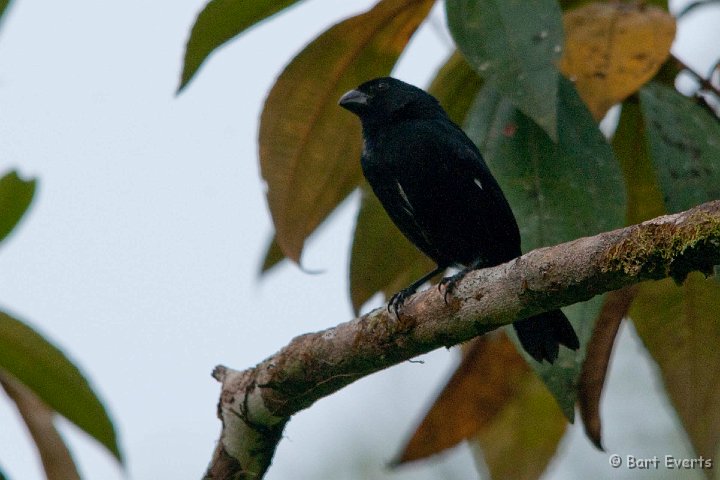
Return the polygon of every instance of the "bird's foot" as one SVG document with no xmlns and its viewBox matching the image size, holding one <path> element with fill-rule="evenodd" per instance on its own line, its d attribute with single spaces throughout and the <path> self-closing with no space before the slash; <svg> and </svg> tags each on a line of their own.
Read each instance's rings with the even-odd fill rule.
<svg viewBox="0 0 720 480">
<path fill-rule="evenodd" d="M 416 288 L 407 288 L 402 290 L 401 290 L 393 295 L 388 303 L 387 310 L 395 313 L 396 317 L 400 318 L 399 311 L 403 306 L 406 299 L 416 292 Z"/>
<path fill-rule="evenodd" d="M 445 291 L 443 297 L 446 305 L 449 305 L 448 299 L 448 295 L 452 295 L 453 292 L 458 282 L 463 279 L 473 268 L 466 268 L 453 275 L 444 278 L 439 282 L 438 286 L 438 290 L 442 292 L 443 286 Z"/>
</svg>

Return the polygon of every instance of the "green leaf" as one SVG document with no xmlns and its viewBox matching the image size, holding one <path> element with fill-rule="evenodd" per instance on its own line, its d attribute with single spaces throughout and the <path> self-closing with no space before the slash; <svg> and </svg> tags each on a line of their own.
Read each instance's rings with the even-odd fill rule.
<svg viewBox="0 0 720 480">
<path fill-rule="evenodd" d="M 277 243 L 274 234 L 267 246 L 266 251 L 262 265 L 261 264 L 260 275 L 262 276 L 274 267 L 278 265 L 281 261 L 285 259 L 285 256 Z"/>
<path fill-rule="evenodd" d="M 433 269 L 435 264 L 425 256 L 402 235 L 390 219 L 377 198 L 366 183 L 363 183 L 361 205 L 357 218 L 351 254 L 350 273 L 350 288 L 351 300 L 354 311 L 358 313 L 362 305 L 377 292 L 384 292 L 386 299 Z"/>
<path fill-rule="evenodd" d="M 587 349 L 587 344 L 592 335 L 596 320 L 601 310 L 605 296 L 599 295 L 585 302 L 580 302 L 562 309 L 570 321 L 580 341 L 580 348 L 577 352 L 561 347 L 557 360 L 552 364 L 535 362 L 522 348 L 516 334 L 512 328 L 506 328 L 509 335 L 522 355 L 545 384 L 566 417 L 570 422 L 574 422 L 575 411 L 578 395 L 578 380 L 580 376 Z"/>
<path fill-rule="evenodd" d="M 627 204 L 626 223 L 632 225 L 665 214 L 665 207 L 655 171 L 650 156 L 645 127 L 638 103 L 632 99 L 623 103 L 620 119 L 612 143 L 615 154 L 622 169 L 627 197 Z"/>
<path fill-rule="evenodd" d="M 186 46 L 183 69 L 178 91 L 182 90 L 192 78 L 209 55 L 226 42 L 258 23 L 298 2 L 298 0 L 211 0 L 199 14 L 194 24 Z"/>
<path fill-rule="evenodd" d="M 642 284 L 638 295 L 630 310 L 630 315 L 642 340 L 660 368 L 666 391 L 679 416 L 697 454 L 709 458 L 715 458 L 720 444 L 720 385 L 717 381 L 717 375 L 720 370 L 720 351 L 717 347 L 720 342 L 720 285 L 712 279 L 705 279 L 701 273 L 695 272 L 689 275 L 682 286 L 678 286 L 670 279 Z"/>
<path fill-rule="evenodd" d="M 36 180 L 25 181 L 18 176 L 16 172 L 11 172 L 0 178 L 0 241 L 2 241 L 13 229 L 27 210 L 33 198 L 36 184 Z"/>
<path fill-rule="evenodd" d="M 557 124 L 557 106 L 559 73 L 555 65 L 561 56 L 563 41 L 563 29 L 561 12 L 556 0 L 535 0 L 520 2 L 511 2 L 499 0 L 446 0 L 446 6 L 449 28 L 460 50 L 477 72 L 505 96 L 527 116 L 533 119 L 554 140 L 558 139 Z"/>
<path fill-rule="evenodd" d="M 640 90 L 640 100 L 652 159 L 663 195 L 666 208 L 669 213 L 674 213 L 720 197 L 720 122 L 699 106 L 673 89 L 652 81 Z"/>
<path fill-rule="evenodd" d="M 275 227 L 277 242 L 286 256 L 298 263 L 305 240 L 348 194 L 358 186 L 362 177 L 360 166 L 361 133 L 357 118 L 336 105 L 340 96 L 348 90 L 371 78 L 388 74 L 413 33 L 426 16 L 435 0 L 382 0 L 368 12 L 348 19 L 326 31 L 305 48 L 285 69 L 271 90 L 261 117 L 259 143 L 261 172 L 268 185 L 267 198 Z"/>
<path fill-rule="evenodd" d="M 43 402 L 75 424 L 107 448 L 118 460 L 122 461 L 113 425 L 104 407 L 79 370 L 63 353 L 26 324 L 0 311 L 0 368 L 9 373 L 33 391 Z"/>
<path fill-rule="evenodd" d="M 437 73 L 429 88 L 428 92 L 435 96 L 446 111 L 451 120 L 459 125 L 463 125 L 467 113 L 482 85 L 482 80 L 468 64 L 462 55 L 455 51 Z"/>
<path fill-rule="evenodd" d="M 491 170 L 500 184 L 512 207 L 520 227 L 524 251 L 559 243 L 617 228 L 623 225 L 625 195 L 621 188 L 623 180 L 612 150 L 569 81 L 562 79 L 558 109 L 559 144 L 555 143 L 527 117 L 515 109 L 491 87 L 484 87 L 468 115 L 466 130 L 482 151 Z"/>
<path fill-rule="evenodd" d="M 467 132 L 483 152 L 490 168 L 500 184 L 512 207 L 520 227 L 524 250 L 555 244 L 613 229 L 623 225 L 625 202 L 621 174 L 610 147 L 570 83 L 563 78 L 560 83 L 558 110 L 558 125 L 559 143 L 555 144 L 536 124 L 516 109 L 492 87 L 483 87 L 467 118 Z M 581 343 L 581 351 L 575 352 L 562 348 L 558 359 L 554 365 L 530 363 L 546 384 L 568 418 L 572 421 L 577 393 L 576 382 L 580 373 L 586 344 L 591 335 L 595 319 L 602 305 L 602 296 L 589 301 L 563 309 L 575 328 Z"/>
<path fill-rule="evenodd" d="M 559 3 L 563 11 L 571 9 L 576 8 L 585 4 L 592 3 L 596 0 L 560 0 Z M 642 5 L 654 5 L 662 8 L 668 11 L 668 4 L 667 0 L 645 0 Z"/>
<path fill-rule="evenodd" d="M 0 22 L 2 19 L 2 17 L 6 10 L 10 2 L 10 0 L 0 0 Z M 3 477 L 1 471 L 0 474 L 0 479 L 4 478 Z"/>
</svg>

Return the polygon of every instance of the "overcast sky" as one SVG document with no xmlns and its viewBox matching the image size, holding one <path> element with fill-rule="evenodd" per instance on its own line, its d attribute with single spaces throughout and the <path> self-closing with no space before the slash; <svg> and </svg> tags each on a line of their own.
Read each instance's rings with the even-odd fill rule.
<svg viewBox="0 0 720 480">
<path fill-rule="evenodd" d="M 0 307 L 27 321 L 64 350 L 84 371 L 111 412 L 132 479 L 200 478 L 221 428 L 215 414 L 219 386 L 209 375 L 218 362 L 237 368 L 252 366 L 301 333 L 326 328 L 352 317 L 347 292 L 348 253 L 357 201 L 355 195 L 335 213 L 331 225 L 312 238 L 304 256 L 304 265 L 325 273 L 309 276 L 288 263 L 259 283 L 257 275 L 261 255 L 272 230 L 258 172 L 256 137 L 260 107 L 275 77 L 300 46 L 339 19 L 368 8 L 370 0 L 310 0 L 235 41 L 214 55 L 181 97 L 174 96 L 187 34 L 204 1 L 46 2 L 15 0 L 0 29 L 0 173 L 15 167 L 25 176 L 40 179 L 33 207 L 15 234 L 0 246 Z M 441 350 L 423 357 L 424 363 L 406 363 L 358 382 L 292 418 L 267 479 L 390 479 L 471 478 L 475 466 L 464 445 L 430 462 L 388 473 L 383 466 L 394 455 L 458 359 L 454 351 Z M 605 441 L 610 453 L 689 456 L 685 439 L 675 428 L 676 419 L 661 394 L 657 374 L 629 328 L 624 328 L 603 406 Z M 395 76 L 424 87 L 450 50 L 442 10 L 436 8 L 395 71 Z M 35 452 L 11 404 L 0 397 L 0 466 L 11 479 L 42 479 Z M 595 451 L 577 426 L 572 427 L 547 478 L 576 478 L 590 468 L 595 478 L 635 478 L 636 472 L 609 469 L 606 454 Z M 108 454 L 66 422 L 60 424 L 85 478 L 119 479 L 124 476 Z M 719 18 L 704 15 L 687 29 L 709 29 Z M 702 48 L 685 48 L 689 62 L 702 57 Z"/>
</svg>

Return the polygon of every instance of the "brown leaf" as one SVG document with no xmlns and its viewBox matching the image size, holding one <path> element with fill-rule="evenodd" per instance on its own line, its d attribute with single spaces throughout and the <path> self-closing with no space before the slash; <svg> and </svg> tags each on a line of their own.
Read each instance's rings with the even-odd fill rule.
<svg viewBox="0 0 720 480">
<path fill-rule="evenodd" d="M 581 416 L 587 435 L 599 450 L 603 450 L 601 438 L 600 400 L 616 336 L 622 320 L 630 307 L 636 293 L 636 285 L 607 293 L 601 312 L 596 321 L 592 335 L 588 343 L 586 356 L 579 379 L 578 390 L 578 399 Z"/>
<path fill-rule="evenodd" d="M 357 314 L 365 302 L 377 292 L 383 292 L 386 298 L 408 285 L 433 269 L 435 264 L 424 255 L 403 236 L 389 218 L 382 206 L 367 184 L 363 182 L 361 206 L 357 218 L 352 247 L 350 269 L 350 290 L 352 305 Z"/>
<path fill-rule="evenodd" d="M 656 74 L 668 56 L 675 36 L 675 20 L 669 13 L 657 7 L 615 3 L 592 3 L 564 13 L 565 50 L 559 66 L 564 75 L 574 80 L 579 94 L 587 104 L 596 120 L 601 120 L 611 107 L 636 91 Z"/>
<path fill-rule="evenodd" d="M 279 246 L 288 258 L 298 263 L 305 239 L 358 184 L 361 178 L 359 163 L 360 149 L 360 129 L 357 119 L 337 106 L 338 99 L 346 91 L 371 78 L 388 74 L 414 32 L 427 14 L 435 0 L 383 0 L 367 12 L 339 23 L 318 37 L 293 59 L 280 76 L 271 90 L 261 117 L 259 136 L 260 167 L 268 188 L 267 196 Z"/>
<path fill-rule="evenodd" d="M 643 342 L 660 368 L 666 390 L 690 439 L 696 453 L 706 458 L 715 458 L 720 442 L 720 384 L 717 380 L 720 375 L 720 284 L 712 278 L 706 279 L 701 273 L 695 272 L 689 275 L 682 286 L 678 286 L 670 279 L 642 284 L 630 311 L 630 315 Z"/>
<path fill-rule="evenodd" d="M 403 463 L 423 458 L 439 452 L 475 435 L 492 421 L 523 387 L 525 380 L 535 377 L 504 332 L 492 334 L 487 334 L 474 340 L 464 356 L 462 362 L 430 409 L 399 457 L 396 463 Z"/>
<path fill-rule="evenodd" d="M 276 266 L 285 258 L 285 256 L 277 243 L 274 234 L 267 245 L 262 264 L 259 272 L 261 276 L 263 275 Z"/>
<path fill-rule="evenodd" d="M 480 432 L 474 441 L 470 442 L 477 463 L 486 465 L 492 479 L 533 480 L 540 478 L 554 455 L 567 427 L 567 420 L 543 382 L 533 372 L 527 372 L 519 382 L 520 388 L 497 416 L 492 419 Z"/>
<path fill-rule="evenodd" d="M 71 455 L 65 443 L 53 424 L 54 412 L 48 407 L 29 389 L 15 378 L 3 371 L 0 371 L 0 384 L 17 407 L 39 452 L 45 473 L 48 480 L 68 480 L 81 479 Z"/>
</svg>

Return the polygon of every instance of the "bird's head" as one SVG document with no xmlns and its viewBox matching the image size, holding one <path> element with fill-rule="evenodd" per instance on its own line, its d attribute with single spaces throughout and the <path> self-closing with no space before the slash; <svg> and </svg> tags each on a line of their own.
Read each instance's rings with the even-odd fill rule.
<svg viewBox="0 0 720 480">
<path fill-rule="evenodd" d="M 363 123 L 373 123 L 389 121 L 397 119 L 418 118 L 428 118 L 440 114 L 445 115 L 436 99 L 421 89 L 391 77 L 382 77 L 365 82 L 355 89 L 347 92 L 339 99 L 339 105 L 344 108 L 359 116 Z"/>
</svg>

